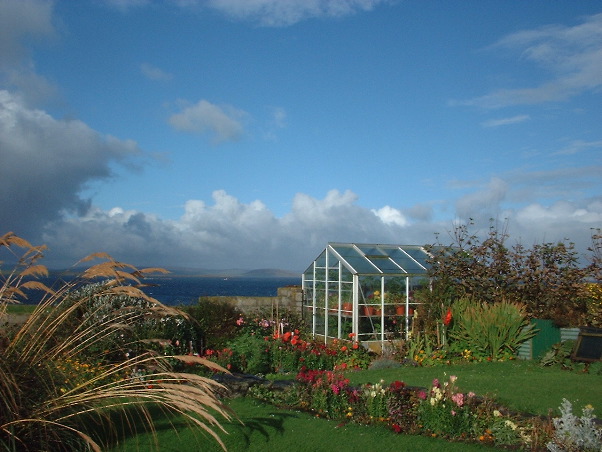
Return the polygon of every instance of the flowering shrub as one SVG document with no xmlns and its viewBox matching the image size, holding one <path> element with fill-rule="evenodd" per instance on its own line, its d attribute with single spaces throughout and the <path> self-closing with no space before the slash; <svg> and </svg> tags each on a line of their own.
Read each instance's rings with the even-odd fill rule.
<svg viewBox="0 0 602 452">
<path fill-rule="evenodd" d="M 209 349 L 204 351 L 204 357 L 216 362 L 233 371 L 256 374 L 275 373 L 296 373 L 302 368 L 306 368 L 318 370 L 329 370 L 366 369 L 371 361 L 370 353 L 357 342 L 353 340 L 353 334 L 349 334 L 349 340 L 335 340 L 329 344 L 313 341 L 303 340 L 301 331 L 297 329 L 291 331 L 281 332 L 280 327 L 274 328 L 274 324 L 264 318 L 256 318 L 249 320 L 240 315 L 237 321 L 241 327 L 242 334 L 229 342 L 227 348 L 220 351 Z"/>
<path fill-rule="evenodd" d="M 427 398 L 427 392 L 421 389 L 410 388 L 403 382 L 399 381 L 395 381 L 389 385 L 389 396 L 387 402 L 390 427 L 397 433 L 418 433 L 420 430 L 417 418 L 417 408 L 421 402 Z"/>
<path fill-rule="evenodd" d="M 349 381 L 340 371 L 330 371 L 303 369 L 297 376 L 298 384 L 296 388 L 300 407 L 314 412 L 318 415 L 333 419 L 345 417 L 349 411 L 350 404 L 359 397 L 357 392 L 352 390 L 349 386 Z"/>
<path fill-rule="evenodd" d="M 598 283 L 588 283 L 584 285 L 583 290 L 587 310 L 586 317 L 586 321 L 588 325 L 599 328 L 602 327 L 602 284 Z"/>
<path fill-rule="evenodd" d="M 428 431 L 436 435 L 442 435 L 455 438 L 466 436 L 478 428 L 475 424 L 476 418 L 473 414 L 470 405 L 474 397 L 473 393 L 465 394 L 457 391 L 455 385 L 456 377 L 451 375 L 449 381 L 441 384 L 438 379 L 433 380 L 432 387 L 425 400 L 418 408 L 418 419 L 420 424 Z"/>
<path fill-rule="evenodd" d="M 536 417 L 511 417 L 491 400 L 476 396 L 473 392 L 463 393 L 456 388 L 456 376 L 451 376 L 447 382 L 434 381 L 430 389 L 410 387 L 398 380 L 386 386 L 384 381 L 374 384 L 365 384 L 356 388 L 350 386 L 349 381 L 341 371 L 330 371 L 303 369 L 297 376 L 297 384 L 286 391 L 271 395 L 264 388 L 255 395 L 263 400 L 275 403 L 286 400 L 286 406 L 313 412 L 322 417 L 345 420 L 365 424 L 384 423 L 395 433 L 421 434 L 446 438 L 455 440 L 480 442 L 498 447 L 525 448 L 532 450 L 540 450 L 549 438 L 550 422 Z M 586 420 L 581 431 L 587 430 L 588 424 Z"/>
<path fill-rule="evenodd" d="M 387 402 L 388 396 L 388 391 L 384 384 L 384 379 L 374 385 L 369 383 L 362 387 L 362 399 L 366 408 L 367 414 L 371 422 L 379 421 L 382 422 L 387 421 L 389 417 Z"/>
<path fill-rule="evenodd" d="M 66 358 L 64 359 L 49 363 L 55 384 L 56 384 L 60 393 L 64 394 L 80 386 L 87 385 L 91 380 L 96 381 L 99 385 L 118 381 L 124 377 L 124 375 L 114 374 L 106 371 L 106 367 L 97 363 L 88 363 L 80 361 L 75 358 Z"/>
</svg>

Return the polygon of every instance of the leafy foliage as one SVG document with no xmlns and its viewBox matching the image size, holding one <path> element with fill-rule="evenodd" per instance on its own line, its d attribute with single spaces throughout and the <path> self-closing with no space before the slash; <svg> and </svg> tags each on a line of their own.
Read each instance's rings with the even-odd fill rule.
<svg viewBox="0 0 602 452">
<path fill-rule="evenodd" d="M 500 359 L 514 356 L 520 344 L 535 335 L 535 330 L 526 328 L 529 323 L 525 316 L 524 307 L 518 304 L 505 301 L 490 304 L 484 303 L 479 303 L 466 299 L 460 299 L 453 306 L 452 310 L 455 320 L 449 336 L 459 343 L 460 348 L 471 350 L 473 354 L 492 359 Z"/>
<path fill-rule="evenodd" d="M 548 450 L 552 452 L 596 452 L 602 450 L 602 431 L 594 424 L 593 408 L 589 406 L 584 407 L 582 411 L 582 416 L 579 417 L 572 413 L 572 404 L 567 399 L 563 399 L 563 402 L 560 407 L 561 417 L 553 420 L 555 430 L 552 440 L 547 445 Z"/>
<path fill-rule="evenodd" d="M 193 321 L 195 337 L 190 339 L 196 341 L 197 348 L 204 349 L 219 349 L 225 347 L 227 342 L 235 338 L 239 333 L 236 322 L 242 313 L 235 307 L 225 301 L 208 297 L 200 297 L 197 304 L 184 306 L 181 308 Z"/>
<path fill-rule="evenodd" d="M 483 240 L 469 229 L 472 224 L 457 226 L 451 235 L 452 243 L 448 245 L 436 243 L 427 247 L 432 256 L 430 275 L 433 279 L 433 291 L 424 291 L 419 297 L 428 302 L 422 313 L 422 322 L 431 321 L 430 327 L 441 319 L 447 309 L 459 298 L 470 298 L 493 304 L 502 300 L 525 304 L 527 316 L 551 319 L 559 326 L 576 326 L 585 323 L 587 308 L 580 285 L 588 278 L 600 278 L 602 261 L 600 257 L 602 237 L 599 232 L 592 235 L 592 245 L 589 250 L 592 254 L 590 266 L 582 267 L 574 243 L 567 241 L 541 243 L 528 248 L 519 243 L 512 246 L 506 245 L 509 236 L 505 229 L 498 229 L 492 221 L 487 237 Z"/>
</svg>

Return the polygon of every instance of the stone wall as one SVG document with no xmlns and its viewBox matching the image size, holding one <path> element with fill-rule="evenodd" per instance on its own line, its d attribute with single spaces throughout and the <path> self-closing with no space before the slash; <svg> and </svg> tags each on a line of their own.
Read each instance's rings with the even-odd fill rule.
<svg viewBox="0 0 602 452">
<path fill-rule="evenodd" d="M 276 297 L 256 297 L 234 296 L 204 296 L 203 299 L 226 302 L 233 305 L 243 313 L 250 313 L 262 308 L 270 307 L 282 309 L 289 309 L 301 313 L 302 305 L 302 291 L 301 286 L 287 286 L 278 288 Z"/>
</svg>

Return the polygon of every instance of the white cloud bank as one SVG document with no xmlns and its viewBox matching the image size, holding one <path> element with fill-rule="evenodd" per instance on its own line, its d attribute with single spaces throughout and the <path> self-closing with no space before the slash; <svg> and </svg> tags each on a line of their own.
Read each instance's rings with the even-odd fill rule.
<svg viewBox="0 0 602 452">
<path fill-rule="evenodd" d="M 358 206 L 356 194 L 331 190 L 322 200 L 299 193 L 293 199 L 291 211 L 281 218 L 276 217 L 260 200 L 245 204 L 222 190 L 214 191 L 211 205 L 201 200 L 190 200 L 186 203 L 183 214 L 178 220 L 166 220 L 138 211 L 126 211 L 119 208 L 103 211 L 92 208 L 84 216 L 65 218 L 49 223 L 42 238 L 50 248 L 49 256 L 56 265 L 65 266 L 92 252 L 103 250 L 119 259 L 139 265 L 157 265 L 169 267 L 216 268 L 279 268 L 297 271 L 303 270 L 329 241 L 343 242 L 421 244 L 434 243 L 436 231 L 445 243 L 453 221 L 429 222 L 399 222 L 402 213 L 380 217 L 372 210 Z M 602 224 L 602 199 L 591 199 L 580 203 L 558 202 L 548 206 L 534 203 L 515 210 L 497 208 L 504 218 L 509 217 L 511 242 L 519 241 L 528 246 L 541 241 L 554 241 L 568 238 L 575 242 L 581 251 L 585 251 L 589 243 L 591 228 Z M 490 212 L 474 212 L 475 227 L 486 233 L 489 225 Z M 383 210 L 390 213 L 395 210 L 389 207 Z M 460 218 L 455 221 L 469 221 Z"/>
</svg>

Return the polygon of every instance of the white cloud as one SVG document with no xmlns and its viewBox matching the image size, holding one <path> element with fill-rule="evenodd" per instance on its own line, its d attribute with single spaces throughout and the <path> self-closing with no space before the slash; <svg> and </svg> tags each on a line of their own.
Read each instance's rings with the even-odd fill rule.
<svg viewBox="0 0 602 452">
<path fill-rule="evenodd" d="M 498 108 L 512 105 L 533 104 L 555 101 L 563 101 L 585 92 L 594 92 L 602 86 L 602 13 L 585 18 L 581 24 L 570 27 L 558 25 L 542 27 L 537 29 L 521 31 L 504 37 L 492 47 L 497 50 L 501 48 L 519 52 L 523 58 L 547 70 L 550 75 L 549 79 L 535 86 L 515 89 L 501 89 L 480 97 L 463 102 L 463 104 L 491 108 Z"/>
<path fill-rule="evenodd" d="M 526 121 L 530 119 L 529 115 L 519 115 L 507 118 L 495 119 L 484 121 L 481 125 L 488 128 L 514 124 Z"/>
<path fill-rule="evenodd" d="M 185 108 L 179 113 L 172 115 L 169 119 L 169 123 L 178 130 L 193 133 L 203 134 L 207 132 L 213 132 L 215 142 L 230 141 L 236 141 L 243 135 L 244 129 L 241 121 L 249 115 L 245 112 L 230 106 L 217 106 L 205 100 L 201 100 L 196 104 Z"/>
<path fill-rule="evenodd" d="M 402 226 L 407 226 L 408 222 L 404 215 L 398 210 L 387 205 L 377 210 L 373 210 L 373 212 L 384 224 Z"/>
<path fill-rule="evenodd" d="M 409 230 L 394 222 L 384 222 L 369 209 L 355 205 L 357 196 L 349 191 L 332 190 L 321 200 L 305 194 L 296 194 L 291 212 L 279 219 L 259 200 L 245 204 L 222 190 L 213 192 L 213 203 L 209 204 L 201 200 L 190 200 L 186 202 L 183 215 L 177 221 L 167 221 L 145 213 L 115 208 L 105 212 L 92 207 L 85 216 L 55 220 L 46 230 L 44 241 L 52 248 L 48 256 L 57 265 L 67 265 L 90 253 L 103 250 L 118 259 L 136 264 L 206 268 L 258 268 L 273 267 L 296 270 L 304 269 L 328 241 L 428 243 L 433 241 L 432 229 L 420 228 Z"/>
<path fill-rule="evenodd" d="M 64 210 L 81 214 L 89 208 L 89 201 L 80 198 L 78 194 L 90 180 L 111 178 L 110 165 L 116 162 L 124 164 L 131 158 L 141 158 L 141 152 L 134 142 L 101 135 L 80 121 L 61 121 L 55 119 L 42 110 L 28 108 L 19 97 L 6 91 L 0 90 L 0 166 L 0 224 L 6 230 L 31 234 L 37 233 L 48 221 L 59 218 Z"/>
<path fill-rule="evenodd" d="M 149 3 L 149 0 L 104 0 L 110 6 L 118 9 L 122 11 L 126 11 L 134 7 L 138 7 L 146 5 Z"/>
<path fill-rule="evenodd" d="M 162 219 L 145 213 L 117 208 L 105 212 L 92 207 L 85 216 L 56 220 L 47 229 L 43 240 L 52 248 L 48 255 L 52 262 L 67 265 L 92 252 L 106 251 L 118 259 L 138 265 L 158 265 L 168 267 L 225 268 L 279 268 L 301 271 L 311 262 L 328 242 L 424 244 L 434 243 L 436 231 L 444 241 L 453 227 L 452 222 L 405 222 L 401 213 L 388 206 L 373 210 L 356 205 L 357 196 L 349 191 L 330 190 L 322 200 L 300 193 L 294 197 L 291 212 L 278 219 L 260 200 L 245 204 L 222 190 L 213 193 L 212 204 L 199 200 L 189 200 L 180 219 L 174 221 Z M 483 234 L 487 234 L 490 218 L 509 219 L 509 233 L 512 241 L 520 241 L 528 246 L 541 241 L 555 241 L 568 238 L 578 244 L 580 250 L 585 251 L 590 240 L 590 228 L 599 226 L 602 221 L 602 197 L 576 202 L 558 202 L 548 205 L 532 203 L 516 209 L 503 209 L 501 205 L 493 206 L 501 197 L 495 194 L 502 190 L 503 182 L 493 180 L 484 190 L 484 195 L 472 197 L 479 205 L 469 213 L 474 215 L 457 217 L 459 222 L 472 218 Z M 483 198 L 488 207 L 497 209 L 498 215 L 492 215 L 483 205 Z"/>
<path fill-rule="evenodd" d="M 369 11 L 379 4 L 389 0 L 208 0 L 207 5 L 211 8 L 223 13 L 237 20 L 249 20 L 265 26 L 287 26 L 313 17 L 343 17 L 361 11 Z"/>
<path fill-rule="evenodd" d="M 579 153 L 584 152 L 588 150 L 602 149 L 602 141 L 593 141 L 589 142 L 581 140 L 575 140 L 567 146 L 560 150 L 555 152 L 554 155 L 573 155 Z"/>
<path fill-rule="evenodd" d="M 456 203 L 456 210 L 458 215 L 463 218 L 473 218 L 482 216 L 485 213 L 495 213 L 498 209 L 501 202 L 505 198 L 508 191 L 508 186 L 506 182 L 500 178 L 494 177 L 479 191 L 468 194 L 459 199 Z"/>
<path fill-rule="evenodd" d="M 172 79 L 173 75 L 164 71 L 157 67 L 147 63 L 142 63 L 140 66 L 141 73 L 147 78 L 154 81 L 167 81 Z"/>
</svg>

